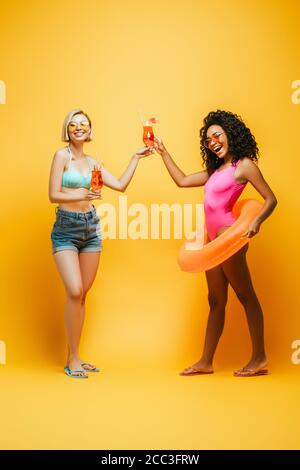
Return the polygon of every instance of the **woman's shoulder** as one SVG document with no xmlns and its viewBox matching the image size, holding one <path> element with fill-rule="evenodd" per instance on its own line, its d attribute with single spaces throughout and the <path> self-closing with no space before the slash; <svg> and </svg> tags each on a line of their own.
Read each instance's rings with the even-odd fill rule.
<svg viewBox="0 0 300 470">
<path fill-rule="evenodd" d="M 249 181 L 252 178 L 256 175 L 257 175 L 261 173 L 256 162 L 250 157 L 244 157 L 239 160 L 239 166 L 238 164 L 239 172 L 239 176 L 244 178 L 244 179 Z"/>
<path fill-rule="evenodd" d="M 250 169 L 258 166 L 257 165 L 251 157 L 244 156 L 246 157 L 241 157 L 239 160 L 239 165 L 241 168 Z"/>
<path fill-rule="evenodd" d="M 62 160 L 65 160 L 69 155 L 69 151 L 68 153 L 67 147 L 65 147 L 58 149 L 54 154 L 54 158 Z"/>
<path fill-rule="evenodd" d="M 57 150 L 56 151 L 54 154 L 52 164 L 53 165 L 58 168 L 60 168 L 64 171 L 65 171 L 68 165 L 69 159 L 69 153 L 66 148 L 62 148 Z"/>
</svg>

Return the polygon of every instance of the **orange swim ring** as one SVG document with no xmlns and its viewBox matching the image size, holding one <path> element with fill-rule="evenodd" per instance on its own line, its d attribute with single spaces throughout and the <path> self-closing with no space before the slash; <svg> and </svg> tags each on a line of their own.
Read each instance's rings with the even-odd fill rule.
<svg viewBox="0 0 300 470">
<path fill-rule="evenodd" d="M 192 234 L 185 242 L 180 249 L 178 257 L 178 262 L 182 271 L 196 273 L 208 270 L 220 264 L 231 256 L 249 242 L 250 238 L 241 236 L 247 229 L 250 222 L 260 213 L 262 206 L 260 202 L 254 199 L 244 199 L 236 202 L 232 211 L 236 221 L 225 231 L 213 240 L 207 243 L 207 232 L 205 226 Z"/>
</svg>

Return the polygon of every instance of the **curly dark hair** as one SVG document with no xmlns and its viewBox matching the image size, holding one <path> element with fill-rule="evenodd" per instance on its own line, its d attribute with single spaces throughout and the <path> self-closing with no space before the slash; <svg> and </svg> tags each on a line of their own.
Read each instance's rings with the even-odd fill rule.
<svg viewBox="0 0 300 470">
<path fill-rule="evenodd" d="M 241 117 L 234 113 L 222 110 L 217 110 L 209 113 L 203 120 L 203 126 L 200 130 L 200 147 L 203 164 L 208 172 L 209 175 L 222 164 L 222 160 L 217 157 L 214 152 L 204 146 L 204 142 L 207 136 L 207 130 L 212 125 L 220 125 L 225 132 L 228 140 L 228 151 L 232 153 L 232 163 L 240 159 L 240 158 L 247 157 L 256 162 L 257 162 L 259 155 L 259 150 L 256 141 L 249 128 L 246 126 Z"/>
</svg>

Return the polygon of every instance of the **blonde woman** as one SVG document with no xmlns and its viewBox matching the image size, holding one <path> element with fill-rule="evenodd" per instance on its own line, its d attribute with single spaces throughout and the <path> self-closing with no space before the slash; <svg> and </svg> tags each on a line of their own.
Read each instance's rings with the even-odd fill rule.
<svg viewBox="0 0 300 470">
<path fill-rule="evenodd" d="M 53 158 L 50 175 L 49 188 L 49 198 L 52 203 L 59 204 L 56 208 L 56 219 L 51 234 L 53 258 L 66 291 L 66 299 L 64 311 L 64 316 L 68 342 L 68 355 L 64 372 L 69 376 L 75 378 L 88 378 L 88 372 L 99 372 L 97 367 L 80 359 L 79 354 L 79 346 L 85 315 L 85 304 L 86 296 L 92 285 L 97 273 L 102 245 L 100 223 L 93 201 L 101 198 L 101 191 L 90 191 L 91 172 L 94 167 L 100 168 L 99 162 L 90 156 L 84 153 L 84 143 L 92 140 L 93 136 L 91 119 L 82 109 L 75 109 L 68 114 L 64 121 L 62 131 L 62 141 L 67 142 L 67 146 L 57 151 Z M 122 176 L 118 180 L 102 165 L 102 174 L 103 184 L 117 191 L 124 192 L 132 178 L 140 158 L 147 156 L 154 151 L 145 146 L 135 152 Z"/>
</svg>

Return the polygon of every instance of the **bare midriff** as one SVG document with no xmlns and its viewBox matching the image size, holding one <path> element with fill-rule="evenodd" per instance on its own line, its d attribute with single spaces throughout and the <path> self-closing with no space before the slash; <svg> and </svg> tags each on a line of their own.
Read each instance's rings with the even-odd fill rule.
<svg viewBox="0 0 300 470">
<path fill-rule="evenodd" d="M 58 206 L 62 209 L 75 212 L 87 212 L 91 210 L 93 205 L 92 201 L 85 200 L 83 201 L 71 201 L 61 202 Z M 74 194 L 78 193 L 82 194 L 83 190 L 84 191 L 88 194 L 89 190 L 85 188 L 73 188 L 61 187 L 61 192 L 63 193 L 70 194 Z"/>
</svg>

